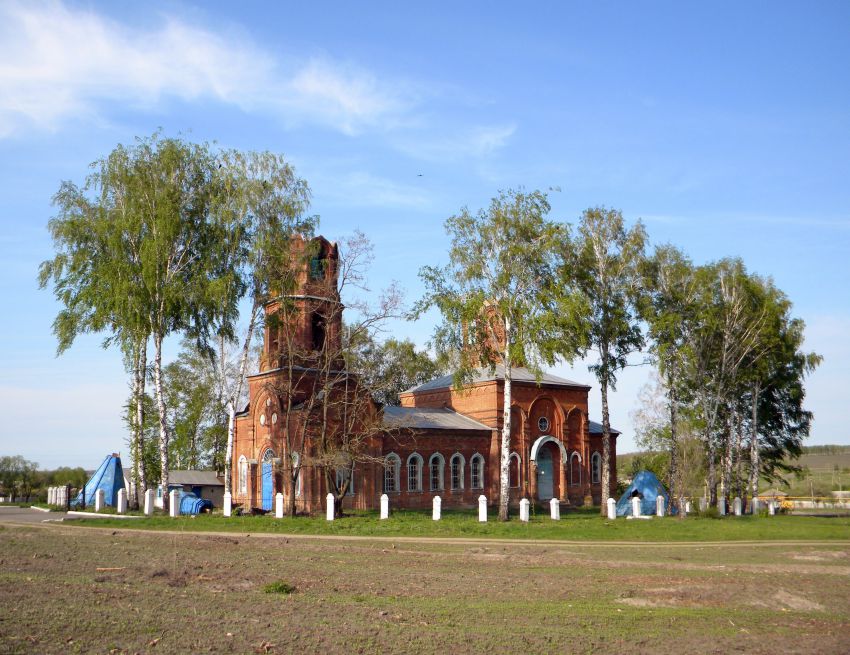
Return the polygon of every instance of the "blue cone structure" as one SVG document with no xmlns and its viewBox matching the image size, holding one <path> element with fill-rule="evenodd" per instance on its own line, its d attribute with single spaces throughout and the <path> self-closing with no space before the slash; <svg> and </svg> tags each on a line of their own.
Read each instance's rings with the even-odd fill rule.
<svg viewBox="0 0 850 655">
<path fill-rule="evenodd" d="M 631 498 L 637 492 L 641 499 L 641 514 L 651 516 L 656 514 L 656 497 L 661 494 L 665 500 L 665 507 L 668 513 L 671 509 L 669 494 L 653 472 L 642 470 L 635 475 L 632 482 L 618 501 L 616 507 L 616 513 L 618 517 L 631 516 L 632 512 Z"/>
<path fill-rule="evenodd" d="M 85 498 L 85 506 L 90 507 L 94 505 L 96 492 L 99 488 L 104 490 L 105 505 L 115 507 L 117 503 L 117 495 L 119 490 L 125 488 L 123 472 L 120 458 L 116 453 L 106 457 L 101 465 L 92 476 L 83 489 L 71 503 L 72 508 L 80 506 Z"/>
</svg>

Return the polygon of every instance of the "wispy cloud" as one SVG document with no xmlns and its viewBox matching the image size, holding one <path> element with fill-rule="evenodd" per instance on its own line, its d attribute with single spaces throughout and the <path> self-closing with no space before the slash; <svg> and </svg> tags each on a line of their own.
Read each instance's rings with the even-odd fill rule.
<svg viewBox="0 0 850 655">
<path fill-rule="evenodd" d="M 169 16 L 153 29 L 131 28 L 93 12 L 68 7 L 58 2 L 39 3 L 5 2 L 0 5 L 0 137 L 12 135 L 25 126 L 56 130 L 70 117 L 98 116 L 102 103 L 114 101 L 141 108 L 154 107 L 166 99 L 212 100 L 237 106 L 246 111 L 262 111 L 291 123 L 318 123 L 349 134 L 399 121 L 416 101 L 406 95 L 406 85 L 383 80 L 350 63 L 320 58 L 285 62 L 243 37 L 199 28 Z"/>
<path fill-rule="evenodd" d="M 399 183 L 387 178 L 360 171 L 341 175 L 327 185 L 320 179 L 313 185 L 316 190 L 321 189 L 322 196 L 339 202 L 347 206 L 399 208 L 397 209 L 422 209 L 430 205 L 432 200 L 424 189 L 409 184 Z"/>
<path fill-rule="evenodd" d="M 408 155 L 428 161 L 441 162 L 472 158 L 483 158 L 506 146 L 518 127 L 512 124 L 480 125 L 465 129 L 455 129 L 450 133 L 445 133 L 435 138 L 432 133 L 425 134 L 409 133 L 398 137 L 395 141 L 396 146 Z"/>
</svg>

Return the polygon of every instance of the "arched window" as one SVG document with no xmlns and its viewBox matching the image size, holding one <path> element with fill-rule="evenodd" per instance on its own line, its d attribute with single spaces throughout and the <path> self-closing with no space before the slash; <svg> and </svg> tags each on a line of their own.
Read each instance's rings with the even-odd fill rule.
<svg viewBox="0 0 850 655">
<path fill-rule="evenodd" d="M 581 458 L 578 452 L 573 452 L 570 459 L 570 485 L 581 485 Z"/>
<path fill-rule="evenodd" d="M 385 458 L 384 479 L 384 493 L 394 493 L 400 491 L 400 484 L 399 480 L 400 474 L 400 458 L 394 454 L 390 454 Z"/>
<path fill-rule="evenodd" d="M 464 473 L 465 461 L 463 455 L 456 453 L 451 457 L 450 464 L 451 486 L 451 490 L 462 490 L 464 487 Z"/>
<path fill-rule="evenodd" d="M 516 453 L 512 453 L 509 462 L 509 486 L 512 488 L 519 488 L 520 484 L 520 467 L 521 461 L 519 455 Z"/>
<path fill-rule="evenodd" d="M 601 468 L 602 460 L 601 455 L 596 451 L 591 458 L 591 475 L 593 484 L 599 484 L 601 481 Z"/>
<path fill-rule="evenodd" d="M 445 462 L 443 456 L 438 453 L 434 453 L 429 459 L 429 467 L 430 489 L 432 491 L 438 491 L 444 489 L 444 470 Z"/>
<path fill-rule="evenodd" d="M 239 493 L 247 493 L 248 462 L 244 455 L 239 458 L 238 465 L 238 487 Z"/>
<path fill-rule="evenodd" d="M 351 467 L 345 466 L 336 469 L 336 483 L 338 491 L 342 489 L 346 482 L 349 482 L 348 489 L 347 487 L 345 496 L 353 496 L 355 483 L 353 471 L 352 471 Z"/>
<path fill-rule="evenodd" d="M 422 474 L 423 460 L 421 456 L 415 453 L 410 455 L 407 461 L 407 490 L 410 492 L 422 492 Z"/>
<path fill-rule="evenodd" d="M 484 485 L 484 459 L 481 454 L 476 453 L 470 460 L 471 482 L 471 489 L 483 489 Z"/>
</svg>

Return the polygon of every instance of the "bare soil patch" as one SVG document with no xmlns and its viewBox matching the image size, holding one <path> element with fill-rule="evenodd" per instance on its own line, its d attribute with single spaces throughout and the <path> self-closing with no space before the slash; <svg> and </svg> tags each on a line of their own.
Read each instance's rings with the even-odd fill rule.
<svg viewBox="0 0 850 655">
<path fill-rule="evenodd" d="M 159 533 L 90 531 L 59 526 L 44 528 L 10 526 L 0 532 L 0 644 L 4 653 L 225 653 L 352 652 L 375 653 L 535 653 L 568 652 L 833 653 L 850 651 L 850 577 L 845 573 L 848 545 L 763 547 L 734 545 L 713 548 L 599 545 L 541 546 L 537 544 L 502 544 L 321 540 Z M 277 581 L 293 588 L 290 594 L 267 593 L 264 589 Z"/>
</svg>

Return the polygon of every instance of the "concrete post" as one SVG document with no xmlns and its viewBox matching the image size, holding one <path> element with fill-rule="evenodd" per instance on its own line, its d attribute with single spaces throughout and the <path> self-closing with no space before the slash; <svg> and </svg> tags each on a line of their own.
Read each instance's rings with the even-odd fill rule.
<svg viewBox="0 0 850 655">
<path fill-rule="evenodd" d="M 282 493 L 278 492 L 275 496 L 275 518 L 282 519 L 284 510 L 283 505 L 284 498 Z"/>
<path fill-rule="evenodd" d="M 775 503 L 772 499 L 771 501 L 768 501 L 768 511 L 771 516 L 776 514 L 776 507 Z"/>
<path fill-rule="evenodd" d="M 169 512 L 171 517 L 174 518 L 178 517 L 180 514 L 180 492 L 176 489 L 174 489 L 169 492 Z"/>
<path fill-rule="evenodd" d="M 717 507 L 719 515 L 724 516 L 727 514 L 726 500 L 724 496 L 719 496 L 717 500 Z"/>
<path fill-rule="evenodd" d="M 752 498 L 751 507 L 751 512 L 753 515 L 757 515 L 759 511 L 759 500 L 756 496 Z"/>
<path fill-rule="evenodd" d="M 478 497 L 478 518 L 479 522 L 487 522 L 487 499 L 483 494 Z"/>
<path fill-rule="evenodd" d="M 609 497 L 607 504 L 607 518 L 610 520 L 616 520 L 616 502 L 613 498 Z"/>
<path fill-rule="evenodd" d="M 146 489 L 144 496 L 144 514 L 147 516 L 151 516 L 153 512 L 154 506 L 155 493 L 153 489 Z"/>
<path fill-rule="evenodd" d="M 552 498 L 550 501 L 550 518 L 553 520 L 560 520 L 560 503 L 558 499 Z"/>
<path fill-rule="evenodd" d="M 700 512 L 704 513 L 707 509 L 707 498 L 704 496 L 700 498 L 699 502 Z"/>
<path fill-rule="evenodd" d="M 735 516 L 742 516 L 742 501 L 740 497 L 735 497 L 733 501 L 733 509 Z"/>
<path fill-rule="evenodd" d="M 335 520 L 335 506 L 334 508 L 335 499 L 334 494 L 328 493 L 326 497 L 326 520 L 331 521 Z"/>
<path fill-rule="evenodd" d="M 52 505 L 58 504 L 55 502 L 55 487 L 48 487 L 47 492 L 47 504 Z"/>
<path fill-rule="evenodd" d="M 434 496 L 432 502 L 432 520 L 437 521 L 441 519 L 441 496 Z"/>
<path fill-rule="evenodd" d="M 687 500 L 685 504 L 685 510 L 684 510 L 686 515 L 692 513 L 692 504 L 690 500 Z"/>
<path fill-rule="evenodd" d="M 103 489 L 98 489 L 95 494 L 95 512 L 101 512 L 105 504 L 105 493 Z"/>
<path fill-rule="evenodd" d="M 530 508 L 530 501 L 526 498 L 521 499 L 519 504 L 520 510 L 520 521 L 525 522 L 529 522 Z"/>
<path fill-rule="evenodd" d="M 663 495 L 659 494 L 656 498 L 656 516 L 661 517 L 665 517 L 666 504 Z"/>
<path fill-rule="evenodd" d="M 639 518 L 641 515 L 641 500 L 638 496 L 634 496 L 631 500 L 632 510 L 632 514 L 634 518 Z"/>
<path fill-rule="evenodd" d="M 389 498 L 387 494 L 382 494 L 380 498 L 380 518 L 381 520 L 389 518 Z"/>
<path fill-rule="evenodd" d="M 116 509 L 118 514 L 126 514 L 127 510 L 127 493 L 126 489 L 120 489 L 117 494 L 117 505 Z"/>
</svg>

